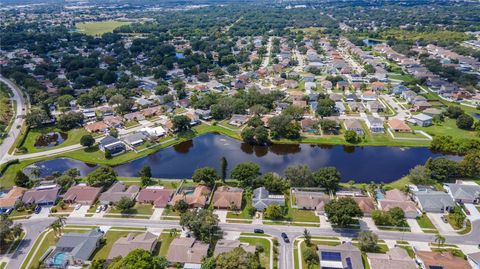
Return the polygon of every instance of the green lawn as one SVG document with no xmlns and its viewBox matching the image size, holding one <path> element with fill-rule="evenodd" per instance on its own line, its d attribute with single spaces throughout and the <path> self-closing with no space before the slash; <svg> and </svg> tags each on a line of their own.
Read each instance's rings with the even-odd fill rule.
<svg viewBox="0 0 480 269">
<path fill-rule="evenodd" d="M 242 199 L 242 210 L 239 212 L 227 212 L 227 218 L 238 219 L 243 219 L 250 220 L 254 217 L 251 215 L 250 216 L 249 208 L 251 208 L 252 207 L 251 194 L 246 192 L 244 192 Z"/>
<path fill-rule="evenodd" d="M 260 254 L 260 258 L 261 266 L 264 268 L 269 268 L 270 262 L 270 251 L 271 247 L 272 247 L 270 243 L 267 239 L 259 237 L 255 238 L 249 237 L 239 237 L 241 238 L 239 240 L 243 243 L 248 243 L 249 245 L 258 246 L 262 246 L 264 251 Z"/>
<path fill-rule="evenodd" d="M 475 131 L 471 131 L 459 129 L 456 125 L 456 120 L 448 118 L 445 118 L 445 121 L 439 124 L 433 124 L 432 126 L 426 127 L 415 126 L 411 125 L 412 129 L 416 130 L 420 130 L 424 131 L 432 136 L 444 136 L 448 135 L 456 138 L 460 138 L 479 139 Z"/>
<path fill-rule="evenodd" d="M 179 235 L 173 236 L 175 235 L 171 236 L 169 233 L 169 231 L 164 231 L 160 236 L 160 245 L 159 254 L 157 255 L 161 256 L 166 257 L 170 245 L 174 238 L 179 237 Z"/>
<path fill-rule="evenodd" d="M 425 213 L 421 216 L 416 219 L 419 225 L 422 229 L 431 229 L 436 230 L 436 228 Z"/>
<path fill-rule="evenodd" d="M 81 32 L 92 36 L 101 35 L 108 32 L 111 32 L 116 28 L 121 26 L 130 24 L 130 22 L 117 21 L 109 20 L 110 21 L 92 22 L 78 23 L 76 24 L 76 28 Z"/>
<path fill-rule="evenodd" d="M 53 132 L 61 132 L 61 130 L 57 128 L 53 127 L 45 127 L 41 128 L 30 129 L 27 134 L 24 141 L 20 147 L 26 148 L 27 153 L 31 153 L 40 152 L 73 145 L 80 143 L 80 138 L 84 135 L 89 133 L 83 128 L 74 129 L 66 132 L 67 136 L 66 140 L 61 144 L 52 147 L 48 147 L 38 148 L 34 146 L 37 141 L 42 135 Z"/>
<path fill-rule="evenodd" d="M 112 248 L 114 243 L 119 239 L 126 236 L 132 232 L 116 231 L 109 231 L 105 234 L 104 239 L 106 240 L 104 245 L 103 245 L 94 252 L 92 260 L 99 259 L 106 259 Z"/>
<path fill-rule="evenodd" d="M 116 206 L 111 207 L 107 214 L 131 214 L 148 215 L 152 215 L 154 210 L 151 204 L 136 204 L 132 209 L 127 212 L 122 212 L 115 207 Z"/>
</svg>

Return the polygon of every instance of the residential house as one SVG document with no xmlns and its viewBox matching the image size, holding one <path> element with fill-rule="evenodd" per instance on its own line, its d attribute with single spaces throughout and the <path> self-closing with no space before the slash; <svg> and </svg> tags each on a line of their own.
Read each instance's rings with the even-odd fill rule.
<svg viewBox="0 0 480 269">
<path fill-rule="evenodd" d="M 253 245 L 243 244 L 238 240 L 236 240 L 220 239 L 216 244 L 213 256 L 216 257 L 221 254 L 223 253 L 227 253 L 239 247 L 243 248 L 246 252 L 254 254 L 257 248 Z"/>
<path fill-rule="evenodd" d="M 204 185 L 199 185 L 194 188 L 183 188 L 174 195 L 170 203 L 174 205 L 180 200 L 184 201 L 192 208 L 204 208 L 207 203 L 211 192 L 210 188 Z"/>
<path fill-rule="evenodd" d="M 431 107 L 433 106 L 428 102 L 424 101 L 422 103 L 422 101 L 420 102 L 416 102 L 414 105 L 414 110 L 417 111 L 422 111 Z"/>
<path fill-rule="evenodd" d="M 426 108 L 426 109 L 422 111 L 422 113 L 432 117 L 442 114 L 442 110 L 438 109 L 439 108 L 435 108 L 431 107 L 433 108 Z"/>
<path fill-rule="evenodd" d="M 393 208 L 397 207 L 401 208 L 404 212 L 406 218 L 417 218 L 420 214 L 416 207 L 415 203 L 406 195 L 401 191 L 397 189 L 386 191 L 384 197 L 378 200 L 378 204 L 380 209 L 387 211 Z"/>
<path fill-rule="evenodd" d="M 424 96 L 418 95 L 414 97 L 409 100 L 409 103 L 414 104 L 420 103 L 423 102 L 427 102 L 427 100 Z"/>
<path fill-rule="evenodd" d="M 84 184 L 78 184 L 78 185 L 70 187 L 67 191 L 63 196 L 63 200 L 65 203 L 74 204 L 90 205 L 94 204 L 100 194 L 101 190 L 101 188 L 94 187 L 88 186 Z"/>
<path fill-rule="evenodd" d="M 274 204 L 283 206 L 285 203 L 285 199 L 284 195 L 274 195 L 270 194 L 268 190 L 264 187 L 259 187 L 253 191 L 252 203 L 253 207 L 255 207 L 257 211 L 262 211 L 266 209 L 269 205 L 273 205 Z"/>
<path fill-rule="evenodd" d="M 285 83 L 285 79 L 284 79 L 280 77 L 275 77 L 274 79 L 273 77 L 272 83 L 273 85 L 278 86 L 279 86 Z"/>
<path fill-rule="evenodd" d="M 118 182 L 116 182 L 106 191 L 101 194 L 99 198 L 99 202 L 102 204 L 106 205 L 110 204 L 114 204 L 118 202 L 123 198 L 125 197 L 131 200 L 135 200 L 134 199 L 137 195 L 140 189 L 139 186 L 135 185 L 128 186 L 122 183 Z"/>
<path fill-rule="evenodd" d="M 147 138 L 147 136 L 142 132 L 133 132 L 124 137 L 123 140 L 124 141 L 128 144 L 134 147 L 140 146 L 140 145 L 144 143 Z"/>
<path fill-rule="evenodd" d="M 199 118 L 204 120 L 208 120 L 212 118 L 211 113 L 211 111 L 210 110 L 196 109 L 195 112 L 199 117 Z"/>
<path fill-rule="evenodd" d="M 97 133 L 102 132 L 104 133 L 108 131 L 109 127 L 109 126 L 102 121 L 98 121 L 96 122 L 90 123 L 84 126 L 84 127 L 88 132 L 93 133 Z"/>
<path fill-rule="evenodd" d="M 99 147 L 101 151 L 108 151 L 110 152 L 112 156 L 118 155 L 123 153 L 126 151 L 126 147 L 124 143 L 118 139 L 114 137 L 110 136 L 106 136 L 99 141 Z"/>
<path fill-rule="evenodd" d="M 335 109 L 337 113 L 344 114 L 346 110 L 345 105 L 342 103 L 344 102 L 338 101 L 336 102 L 335 103 Z"/>
<path fill-rule="evenodd" d="M 328 91 L 332 89 L 333 86 L 331 81 L 326 80 L 321 82 L 321 86 L 324 90 Z"/>
<path fill-rule="evenodd" d="M 242 203 L 243 189 L 239 188 L 232 187 L 226 186 L 220 186 L 215 192 L 212 199 L 213 207 L 216 209 L 242 210 Z"/>
<path fill-rule="evenodd" d="M 293 190 L 292 192 L 295 196 L 295 204 L 294 206 L 300 209 L 309 210 L 313 210 L 319 213 L 324 214 L 324 205 L 330 201 L 330 196 L 324 192 L 318 191 L 309 191 Z"/>
<path fill-rule="evenodd" d="M 316 89 L 316 83 L 314 82 L 305 82 L 305 89 L 308 93 L 309 92 Z"/>
<path fill-rule="evenodd" d="M 145 250 L 149 252 L 153 252 L 157 244 L 158 240 L 158 236 L 149 232 L 143 233 L 130 233 L 126 236 L 119 238 L 113 245 L 108 255 L 107 260 L 111 260 L 116 257 L 124 257 L 132 251 L 138 249 Z"/>
<path fill-rule="evenodd" d="M 320 262 L 320 268 L 335 268 L 342 269 L 346 268 L 351 269 L 364 269 L 362 259 L 362 255 L 361 251 L 350 243 L 344 243 L 337 246 L 319 245 L 317 246 L 318 250 L 318 254 Z"/>
<path fill-rule="evenodd" d="M 370 112 L 375 113 L 382 112 L 384 110 L 384 106 L 383 105 L 381 102 L 374 100 L 376 101 L 368 101 L 367 104 L 367 108 L 368 108 Z"/>
<path fill-rule="evenodd" d="M 359 100 L 358 96 L 356 94 L 352 93 L 349 94 L 348 93 L 345 97 L 345 100 L 348 102 L 355 102 Z"/>
<path fill-rule="evenodd" d="M 249 115 L 233 114 L 231 118 L 230 119 L 229 124 L 234 126 L 239 127 L 247 123 L 250 118 L 250 116 Z"/>
<path fill-rule="evenodd" d="M 364 131 L 361 123 L 360 120 L 356 119 L 346 119 L 344 122 L 345 129 L 353 131 L 357 133 L 357 135 L 363 136 L 364 135 Z"/>
<path fill-rule="evenodd" d="M 140 111 L 141 114 L 145 117 L 151 117 L 155 116 L 160 115 L 162 110 L 161 106 L 154 106 L 156 107 L 152 107 L 146 108 Z"/>
<path fill-rule="evenodd" d="M 433 124 L 433 119 L 431 116 L 421 113 L 412 116 L 409 121 L 419 126 L 423 127 L 427 127 Z"/>
<path fill-rule="evenodd" d="M 421 191 L 413 192 L 412 195 L 413 198 L 422 212 L 435 213 L 445 213 L 451 211 L 455 207 L 455 203 L 452 197 L 448 194 L 444 192 L 438 191 L 433 191 L 430 190 L 426 191 Z"/>
<path fill-rule="evenodd" d="M 361 100 L 366 101 L 373 101 L 377 100 L 377 96 L 376 93 L 375 93 L 371 91 L 366 91 L 361 94 Z"/>
<path fill-rule="evenodd" d="M 293 106 L 301 108 L 305 108 L 304 109 L 308 107 L 307 102 L 304 100 L 294 100 L 292 103 Z"/>
<path fill-rule="evenodd" d="M 398 119 L 391 119 L 387 121 L 387 124 L 389 128 L 392 132 L 407 133 L 412 132 L 411 128 L 403 121 Z"/>
<path fill-rule="evenodd" d="M 58 197 L 60 189 L 57 185 L 41 185 L 43 186 L 36 187 L 25 192 L 22 198 L 22 202 L 26 204 L 34 204 L 42 206 L 50 206 L 54 205 Z"/>
<path fill-rule="evenodd" d="M 396 86 L 392 88 L 392 94 L 399 95 L 400 95 L 404 92 L 409 90 L 410 89 L 405 86 L 401 84 L 399 84 L 397 85 Z"/>
<path fill-rule="evenodd" d="M 156 139 L 162 137 L 167 133 L 163 127 L 161 126 L 157 126 L 153 127 L 145 127 L 141 129 L 141 132 L 148 135 L 148 136 L 153 138 Z"/>
<path fill-rule="evenodd" d="M 72 232 L 63 234 L 59 239 L 54 249 L 49 249 L 50 252 L 44 262 L 47 268 L 60 268 L 79 267 L 83 267 L 95 251 L 100 245 L 101 240 L 103 236 L 103 232 L 95 229 L 85 233 Z"/>
<path fill-rule="evenodd" d="M 398 247 L 394 247 L 384 254 L 382 253 L 367 253 L 367 258 L 371 268 L 378 269 L 418 269 L 417 265 L 414 260 L 410 257 L 405 249 Z"/>
<path fill-rule="evenodd" d="M 189 238 L 181 237 L 183 238 L 175 238 L 171 243 L 168 250 L 167 257 L 166 257 L 169 262 L 176 263 L 183 263 L 188 264 L 193 267 L 189 268 L 200 268 L 203 258 L 207 256 L 209 247 L 209 245 L 195 239 L 191 237 Z M 198 267 L 194 267 L 191 265 L 198 265 Z"/>
<path fill-rule="evenodd" d="M 343 97 L 341 94 L 334 93 L 330 93 L 332 94 L 329 94 L 329 99 L 334 100 L 332 101 L 338 102 L 342 101 Z"/>
<path fill-rule="evenodd" d="M 140 191 L 137 196 L 136 199 L 137 202 L 145 204 L 147 203 L 151 204 L 156 208 L 165 208 L 169 202 L 170 202 L 175 191 L 172 189 L 166 189 L 160 186 L 148 186 Z"/>
<path fill-rule="evenodd" d="M 110 127 L 115 128 L 121 128 L 123 125 L 123 120 L 121 117 L 115 116 L 107 116 L 103 118 L 103 122 Z"/>
<path fill-rule="evenodd" d="M 422 269 L 470 269 L 472 268 L 468 262 L 464 258 L 454 256 L 451 252 L 445 251 L 441 252 L 419 251 L 415 251 L 416 260 Z"/>
<path fill-rule="evenodd" d="M 474 252 L 476 253 L 471 253 L 467 255 L 468 261 L 473 265 L 473 269 L 480 269 L 480 252 Z"/>
<path fill-rule="evenodd" d="M 371 197 L 363 195 L 359 196 L 358 195 L 352 196 L 343 195 L 336 193 L 338 194 L 336 194 L 338 198 L 345 197 L 349 197 L 353 199 L 359 207 L 364 214 L 364 216 L 370 216 L 372 212 L 376 209 L 374 200 Z"/>
<path fill-rule="evenodd" d="M 363 112 L 365 111 L 365 107 L 362 102 L 348 102 L 348 106 L 350 107 L 350 111 L 355 112 Z"/>
<path fill-rule="evenodd" d="M 382 82 L 376 81 L 371 83 L 371 87 L 373 91 L 380 91 L 384 89 L 385 89 L 385 84 Z"/>
<path fill-rule="evenodd" d="M 22 187 L 14 186 L 14 187 L 7 192 L 7 193 L 0 196 L 0 213 L 2 213 L 10 209 L 13 209 L 18 201 L 20 201 L 27 189 Z"/>
<path fill-rule="evenodd" d="M 140 112 L 130 112 L 132 113 L 125 114 L 123 117 L 125 120 L 130 121 L 138 121 L 145 120 L 145 116 Z"/>
<path fill-rule="evenodd" d="M 408 91 L 403 91 L 400 95 L 400 97 L 404 99 L 408 102 L 410 103 L 417 95 L 416 93 L 410 90 L 406 90 Z"/>
<path fill-rule="evenodd" d="M 458 203 L 472 203 L 476 204 L 480 203 L 480 185 L 468 184 L 457 184 L 445 183 L 444 188 L 451 197 Z"/>
<path fill-rule="evenodd" d="M 303 132 L 312 133 L 317 133 L 318 131 L 318 124 L 317 120 L 310 118 L 305 118 L 300 121 L 300 125 L 302 129 Z"/>
<path fill-rule="evenodd" d="M 372 116 L 367 116 L 367 120 L 366 123 L 371 132 L 376 133 L 382 133 L 385 131 L 383 121 L 381 118 L 379 118 Z"/>
</svg>

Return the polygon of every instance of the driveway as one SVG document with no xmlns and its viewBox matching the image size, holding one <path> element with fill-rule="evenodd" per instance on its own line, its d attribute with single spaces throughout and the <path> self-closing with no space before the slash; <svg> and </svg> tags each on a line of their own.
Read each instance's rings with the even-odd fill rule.
<svg viewBox="0 0 480 269">
<path fill-rule="evenodd" d="M 470 212 L 470 215 L 467 215 L 467 218 L 471 221 L 480 220 L 480 213 L 476 207 L 472 204 L 464 204 L 465 208 Z"/>
<path fill-rule="evenodd" d="M 445 214 L 441 213 L 427 213 L 427 215 L 434 225 L 438 230 L 441 234 L 456 234 L 456 233 L 452 226 L 448 223 L 442 222 L 444 221 L 440 218 Z"/>
<path fill-rule="evenodd" d="M 227 212 L 229 211 L 226 210 L 214 210 L 214 213 L 219 217 L 220 223 L 226 223 L 227 216 Z"/>
<path fill-rule="evenodd" d="M 163 213 L 164 209 L 165 208 L 154 208 L 154 211 L 150 218 L 150 220 L 160 220 L 161 217 Z"/>
<path fill-rule="evenodd" d="M 72 211 L 69 217 L 84 217 L 85 215 L 88 211 L 90 207 L 89 205 L 83 205 L 77 210 Z"/>
<path fill-rule="evenodd" d="M 421 233 L 423 232 L 421 228 L 416 220 L 417 219 L 409 219 L 407 218 L 406 220 L 409 226 L 410 226 L 411 232 L 417 233 Z"/>
<path fill-rule="evenodd" d="M 377 231 L 378 229 L 375 224 L 372 218 L 370 217 L 364 217 L 360 219 L 359 218 L 359 222 L 361 229 L 369 230 L 373 231 Z"/>
<path fill-rule="evenodd" d="M 40 212 L 37 214 L 34 213 L 30 218 L 31 219 L 43 219 L 48 218 L 49 213 L 50 215 L 50 211 L 52 207 L 53 206 L 42 206 Z"/>
</svg>

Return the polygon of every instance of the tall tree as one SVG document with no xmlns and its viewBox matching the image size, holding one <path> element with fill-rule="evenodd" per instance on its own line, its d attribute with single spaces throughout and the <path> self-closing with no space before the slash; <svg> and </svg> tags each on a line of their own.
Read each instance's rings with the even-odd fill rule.
<svg viewBox="0 0 480 269">
<path fill-rule="evenodd" d="M 329 219 L 332 224 L 337 225 L 341 227 L 346 227 L 355 222 L 354 218 L 362 217 L 363 213 L 356 202 L 350 197 L 346 197 L 344 198 L 340 198 L 336 200 L 332 200 L 325 205 L 325 212 L 328 216 Z"/>
<path fill-rule="evenodd" d="M 226 157 L 222 156 L 220 160 L 221 176 L 222 181 L 225 181 L 227 174 L 228 165 L 228 161 L 227 161 Z"/>
</svg>

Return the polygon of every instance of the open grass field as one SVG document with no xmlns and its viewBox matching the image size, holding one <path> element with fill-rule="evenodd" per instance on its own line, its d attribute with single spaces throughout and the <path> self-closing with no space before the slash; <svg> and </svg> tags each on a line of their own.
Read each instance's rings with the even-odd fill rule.
<svg viewBox="0 0 480 269">
<path fill-rule="evenodd" d="M 82 136 L 89 133 L 83 128 L 72 129 L 72 130 L 66 132 L 67 137 L 64 142 L 58 145 L 50 147 L 35 147 L 35 144 L 39 138 L 43 135 L 54 132 L 62 132 L 58 128 L 52 127 L 45 127 L 41 128 L 30 129 L 27 134 L 24 141 L 20 147 L 26 148 L 27 153 L 33 153 L 45 151 L 64 147 L 74 145 L 79 143 Z"/>
<path fill-rule="evenodd" d="M 103 245 L 95 251 L 93 255 L 92 260 L 101 259 L 106 259 L 112 248 L 114 243 L 119 239 L 128 235 L 131 232 L 119 231 L 109 231 L 105 234 L 104 239 L 106 240 L 104 245 Z"/>
<path fill-rule="evenodd" d="M 87 35 L 95 36 L 105 34 L 103 33 L 111 32 L 116 28 L 121 26 L 130 24 L 130 22 L 127 22 L 110 20 L 108 21 L 94 22 L 90 22 L 80 23 L 76 24 L 76 28 L 81 32 Z"/>
</svg>

